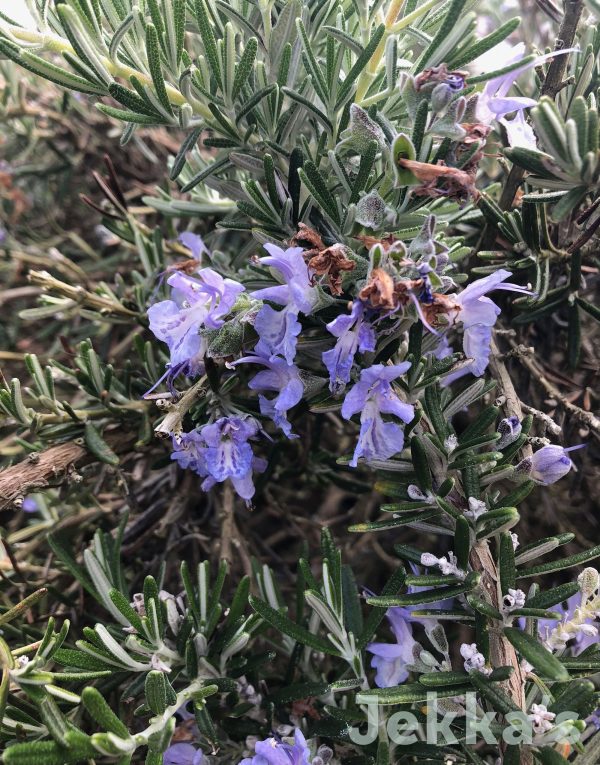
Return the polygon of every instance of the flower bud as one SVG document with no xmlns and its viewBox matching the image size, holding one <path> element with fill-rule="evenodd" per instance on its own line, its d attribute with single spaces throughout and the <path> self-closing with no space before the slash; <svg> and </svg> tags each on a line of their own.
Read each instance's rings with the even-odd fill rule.
<svg viewBox="0 0 600 765">
<path fill-rule="evenodd" d="M 434 88 L 431 95 L 431 100 L 432 110 L 435 112 L 442 112 L 448 105 L 452 99 L 454 92 L 451 87 L 446 83 L 439 83 Z"/>
<path fill-rule="evenodd" d="M 527 475 L 534 481 L 543 485 L 548 485 L 556 482 L 566 475 L 574 465 L 566 452 L 582 447 L 571 447 L 567 449 L 557 445 L 546 445 L 533 454 L 532 457 L 522 460 L 516 467 L 517 472 L 523 473 Z"/>
<path fill-rule="evenodd" d="M 500 435 L 500 439 L 497 441 L 496 446 L 498 449 L 502 449 L 511 444 L 519 438 L 522 430 L 522 426 L 517 416 L 511 416 L 500 421 L 498 425 L 497 431 Z"/>
<path fill-rule="evenodd" d="M 591 597 L 598 590 L 600 583 L 600 575 L 597 569 L 590 567 L 586 567 L 578 577 L 578 581 L 579 587 L 583 595 L 587 598 Z"/>
</svg>

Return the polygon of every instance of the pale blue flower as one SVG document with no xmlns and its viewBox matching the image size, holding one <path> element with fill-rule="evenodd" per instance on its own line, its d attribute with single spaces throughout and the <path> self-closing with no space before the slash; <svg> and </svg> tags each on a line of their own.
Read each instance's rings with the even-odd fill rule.
<svg viewBox="0 0 600 765">
<path fill-rule="evenodd" d="M 377 670 L 375 677 L 375 683 L 379 688 L 393 687 L 401 684 L 407 679 L 409 672 L 407 665 L 414 663 L 413 649 L 418 643 L 413 639 L 411 621 L 413 621 L 410 610 L 402 607 L 391 607 L 386 612 L 386 616 L 396 639 L 396 643 L 384 643 L 374 642 L 367 645 L 366 650 L 373 655 L 370 666 Z"/>
<path fill-rule="evenodd" d="M 363 457 L 367 462 L 376 459 L 386 459 L 401 451 L 404 445 L 404 437 L 403 428 L 395 422 L 387 422 L 382 419 L 381 414 L 391 414 L 408 424 L 414 417 L 414 407 L 400 399 L 391 386 L 391 381 L 406 373 L 410 367 L 409 361 L 397 365 L 389 366 L 381 364 L 362 370 L 359 380 L 346 395 L 341 411 L 342 417 L 349 419 L 360 411 L 361 428 L 358 440 L 350 466 L 356 467 L 359 458 Z"/>
<path fill-rule="evenodd" d="M 466 357 L 472 360 L 469 364 L 445 378 L 444 385 L 449 383 L 468 373 L 478 376 L 483 374 L 489 363 L 492 330 L 501 309 L 485 294 L 496 289 L 530 295 L 531 291 L 525 287 L 504 281 L 512 275 L 510 271 L 500 269 L 495 272 L 470 284 L 459 294 L 450 296 L 454 303 L 456 314 L 451 319 L 463 323 L 463 349 Z"/>
<path fill-rule="evenodd" d="M 190 376 L 200 373 L 206 349 L 206 341 L 200 334 L 201 329 L 219 329 L 224 323 L 225 318 L 231 311 L 240 293 L 244 291 L 244 286 L 230 279 L 226 279 L 210 268 L 199 270 L 195 278 L 180 272 L 172 273 L 167 282 L 172 288 L 172 300 L 166 300 L 155 304 L 148 309 L 150 328 L 157 338 L 166 343 L 170 350 L 170 368 L 174 375 L 182 372 Z"/>
<path fill-rule="evenodd" d="M 178 236 L 178 241 L 190 250 L 194 259 L 201 261 L 202 256 L 205 252 L 208 256 L 210 254 L 201 236 L 189 231 L 185 231 Z"/>
<path fill-rule="evenodd" d="M 196 748 L 192 745 L 188 743 L 177 743 L 170 746 L 163 754 L 163 765 L 204 765 L 205 759 L 202 751 Z"/>
<path fill-rule="evenodd" d="M 294 744 L 286 743 L 278 739 L 272 737 L 256 743 L 255 748 L 256 754 L 250 758 L 244 758 L 238 765 L 311 765 L 310 760 L 310 751 L 303 734 L 300 729 L 296 728 L 294 738 Z"/>
<path fill-rule="evenodd" d="M 350 372 L 357 352 L 371 352 L 375 350 L 376 338 L 374 330 L 365 318 L 366 310 L 364 304 L 358 300 L 353 303 L 351 314 L 340 314 L 336 319 L 326 325 L 329 332 L 337 338 L 334 348 L 322 354 L 322 359 L 330 375 L 330 390 L 334 393 L 341 393 L 350 379 Z"/>
<path fill-rule="evenodd" d="M 238 495 L 247 501 L 251 499 L 255 491 L 252 478 L 253 471 L 262 472 L 266 467 L 264 460 L 255 457 L 248 441 L 257 435 L 259 428 L 257 421 L 251 417 L 232 416 L 221 418 L 200 428 L 174 437 L 174 451 L 171 456 L 183 468 L 192 469 L 205 479 L 201 486 L 206 492 L 217 483 L 230 479 Z"/>
<path fill-rule="evenodd" d="M 277 393 L 274 398 L 269 399 L 259 393 L 259 404 L 261 413 L 272 419 L 288 438 L 292 437 L 291 426 L 287 418 L 287 412 L 301 401 L 304 389 L 298 368 L 294 364 L 290 365 L 282 358 L 278 356 L 267 357 L 252 355 L 238 360 L 235 364 L 246 363 L 258 364 L 266 368 L 257 373 L 247 385 L 251 390 Z"/>
<path fill-rule="evenodd" d="M 582 448 L 584 445 L 573 446 L 566 449 L 558 445 L 545 445 L 531 456 L 522 460 L 516 468 L 518 472 L 527 474 L 530 479 L 542 485 L 548 485 L 556 482 L 569 473 L 574 465 L 567 452 Z"/>
<path fill-rule="evenodd" d="M 274 244 L 265 244 L 264 248 L 269 252 L 268 256 L 260 258 L 260 262 L 277 272 L 284 283 L 251 292 L 252 297 L 274 303 L 283 307 L 281 311 L 274 310 L 271 306 L 265 305 L 260 309 L 255 322 L 255 329 L 260 337 L 255 350 L 260 356 L 282 356 L 290 365 L 294 362 L 297 340 L 301 327 L 298 317 L 299 313 L 307 315 L 313 311 L 318 301 L 318 291 L 313 285 L 309 269 L 303 258 L 304 249 L 300 247 L 294 247 L 284 250 Z"/>
</svg>

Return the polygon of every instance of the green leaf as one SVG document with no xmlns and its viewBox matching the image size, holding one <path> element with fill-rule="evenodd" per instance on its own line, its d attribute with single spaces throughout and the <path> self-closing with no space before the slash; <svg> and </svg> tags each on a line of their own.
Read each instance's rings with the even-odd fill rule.
<svg viewBox="0 0 600 765">
<path fill-rule="evenodd" d="M 479 40 L 471 46 L 458 52 L 457 56 L 451 57 L 448 62 L 448 66 L 453 69 L 458 69 L 471 62 L 488 51 L 511 35 L 519 26 L 522 19 L 519 16 L 504 23 L 493 32 Z"/>
<path fill-rule="evenodd" d="M 153 24 L 147 24 L 146 29 L 146 46 L 149 68 L 153 83 L 158 97 L 162 105 L 169 115 L 173 116 L 173 112 L 167 92 L 164 77 L 162 72 L 160 46 L 158 35 L 156 28 Z"/>
<path fill-rule="evenodd" d="M 516 585 L 516 577 L 515 554 L 512 537 L 509 532 L 502 532 L 500 536 L 499 547 L 499 568 L 501 589 L 503 594 L 507 594 L 509 589 L 514 589 Z"/>
<path fill-rule="evenodd" d="M 292 621 L 286 616 L 280 612 L 274 609 L 265 602 L 251 595 L 249 601 L 253 609 L 268 623 L 280 632 L 289 636 L 301 644 L 331 655 L 339 655 L 339 653 L 332 645 L 313 634 L 308 630 Z"/>
<path fill-rule="evenodd" d="M 470 534 L 471 534 L 469 521 L 463 516 L 456 519 L 455 536 L 455 552 L 457 556 L 458 565 L 463 571 L 467 570 L 469 562 L 469 556 L 471 544 Z"/>
<path fill-rule="evenodd" d="M 209 14 L 206 5 L 205 0 L 195 0 L 194 9 L 207 60 L 219 88 L 222 88 L 222 80 L 216 40 L 214 34 L 210 21 Z"/>
<path fill-rule="evenodd" d="M 518 579 L 561 571 L 590 561 L 596 558 L 600 557 L 600 545 L 590 549 L 568 557 L 561 560 L 535 566 L 528 569 L 518 571 Z"/>
<path fill-rule="evenodd" d="M 520 712 L 520 709 L 504 691 L 496 686 L 489 678 L 477 671 L 470 672 L 470 680 L 472 684 L 491 705 L 497 711 L 505 715 L 511 712 Z"/>
<path fill-rule="evenodd" d="M 111 708 L 98 690 L 94 687 L 88 685 L 82 692 L 81 696 L 83 704 L 90 715 L 93 721 L 104 729 L 124 739 L 129 739 L 130 735 L 128 729 Z"/>
<path fill-rule="evenodd" d="M 369 690 L 357 693 L 356 698 L 356 704 L 366 704 L 375 702 L 379 705 L 388 705 L 409 704 L 416 703 L 427 700 L 427 694 L 431 692 L 431 689 L 419 683 L 406 683 L 400 686 Z M 439 698 L 443 698 L 463 695 L 472 690 L 471 685 L 468 683 L 464 685 L 451 685 L 445 688 L 443 687 L 436 689 L 436 694 Z"/>
<path fill-rule="evenodd" d="M 340 221 L 338 209 L 335 200 L 328 189 L 325 181 L 315 164 L 311 161 L 306 161 L 302 168 L 298 169 L 298 173 L 301 179 L 317 202 L 327 214 L 333 222 L 339 225 Z"/>
<path fill-rule="evenodd" d="M 476 586 L 479 579 L 478 575 L 470 574 L 464 582 L 458 585 L 441 588 L 435 588 L 395 597 L 383 596 L 375 596 L 367 598 L 367 602 L 372 605 L 389 607 L 398 606 L 411 606 L 434 602 L 448 598 L 454 597 L 470 591 Z"/>
<path fill-rule="evenodd" d="M 118 83 L 111 83 L 109 86 L 109 92 L 112 97 L 124 106 L 130 111 L 151 117 L 155 120 L 161 120 L 162 118 L 155 108 L 134 91 L 128 89 Z"/>
<path fill-rule="evenodd" d="M 278 86 L 273 83 L 259 90 L 247 101 L 242 105 L 236 115 L 235 124 L 239 125 L 240 121 L 259 104 L 262 100 L 273 92 Z"/>
<path fill-rule="evenodd" d="M 568 600 L 572 596 L 579 592 L 579 586 L 577 582 L 569 582 L 551 589 L 539 592 L 539 593 L 526 601 L 525 605 L 527 608 L 546 609 Z"/>
<path fill-rule="evenodd" d="M 418 63 L 415 68 L 414 72 L 419 73 L 425 68 L 435 52 L 447 36 L 451 34 L 455 26 L 463 13 L 466 0 L 452 0 L 451 4 L 444 16 L 441 24 L 436 34 L 420 57 Z"/>
<path fill-rule="evenodd" d="M 252 71 L 258 48 L 258 41 L 256 37 L 251 37 L 246 42 L 243 53 L 236 67 L 231 96 L 232 100 L 235 101 L 249 77 Z"/>
<path fill-rule="evenodd" d="M 508 627 L 504 629 L 504 633 L 508 639 L 515 648 L 542 676 L 553 680 L 562 681 L 569 679 L 569 673 L 557 658 L 551 653 L 535 638 L 517 629 Z"/>
<path fill-rule="evenodd" d="M 372 638 L 385 615 L 386 607 L 376 607 L 371 609 L 364 623 L 363 629 L 361 633 L 357 638 L 357 647 L 362 650 Z M 406 578 L 406 573 L 404 567 L 400 565 L 386 583 L 381 592 L 381 596 L 394 596 L 403 588 Z"/>
<path fill-rule="evenodd" d="M 108 445 L 92 422 L 88 421 L 85 425 L 85 442 L 88 449 L 97 459 L 109 465 L 115 466 L 119 465 L 119 458 Z"/>
<path fill-rule="evenodd" d="M 548 746 L 541 748 L 537 753 L 537 757 L 543 765 L 569 765 L 569 761 L 553 748 Z"/>
<path fill-rule="evenodd" d="M 123 110 L 101 103 L 97 103 L 96 108 L 103 113 L 112 118 L 126 122 L 135 124 L 148 125 L 155 125 L 164 124 L 165 120 L 161 117 L 152 117 L 148 115 L 138 113 L 127 110 Z"/>
</svg>

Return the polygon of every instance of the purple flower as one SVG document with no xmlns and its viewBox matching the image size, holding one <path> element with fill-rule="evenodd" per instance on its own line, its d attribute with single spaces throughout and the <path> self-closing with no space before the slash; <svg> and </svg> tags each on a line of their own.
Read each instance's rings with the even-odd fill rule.
<svg viewBox="0 0 600 765">
<path fill-rule="evenodd" d="M 519 111 L 513 119 L 509 120 L 502 118 L 498 120 L 506 129 L 508 143 L 510 147 L 521 147 L 533 150 L 537 150 L 537 142 L 535 134 L 532 128 L 527 121 L 523 111 Z"/>
<path fill-rule="evenodd" d="M 300 730 L 296 727 L 294 738 L 294 744 L 289 744 L 272 737 L 256 743 L 255 748 L 256 754 L 250 758 L 244 758 L 238 765 L 310 765 L 310 752 L 304 736 Z"/>
<path fill-rule="evenodd" d="M 346 395 L 341 411 L 342 417 L 349 420 L 355 413 L 360 412 L 361 427 L 358 442 L 350 466 L 356 467 L 359 457 L 363 457 L 367 461 L 378 459 L 387 459 L 402 450 L 404 443 L 404 436 L 402 427 L 396 423 L 382 421 L 381 414 L 391 414 L 408 424 L 414 417 L 414 406 L 401 401 L 390 385 L 391 381 L 404 374 L 410 367 L 409 361 L 394 366 L 374 365 L 367 369 L 362 370 L 360 379 Z"/>
<path fill-rule="evenodd" d="M 224 319 L 231 311 L 239 294 L 245 290 L 242 285 L 230 279 L 225 279 L 209 267 L 199 271 L 196 278 L 178 272 L 171 275 L 167 282 L 173 289 L 173 300 L 166 300 L 155 304 L 148 309 L 150 328 L 157 338 L 167 343 L 171 352 L 170 367 L 176 374 L 182 371 L 191 376 L 199 373 L 206 350 L 206 341 L 199 333 L 202 328 L 211 329 L 218 329 L 224 324 Z"/>
<path fill-rule="evenodd" d="M 27 513 L 35 512 L 39 510 L 39 506 L 38 503 L 32 495 L 26 497 L 23 501 L 21 506 L 21 510 Z"/>
<path fill-rule="evenodd" d="M 577 445 L 566 449 L 558 445 L 545 445 L 531 456 L 521 461 L 516 468 L 517 472 L 526 473 L 531 480 L 543 485 L 548 485 L 556 482 L 566 475 L 573 468 L 573 463 L 566 453 L 583 447 L 586 445 Z"/>
<path fill-rule="evenodd" d="M 202 255 L 203 253 L 210 254 L 203 240 L 200 236 L 189 231 L 185 231 L 178 237 L 178 241 L 190 250 L 194 259 L 201 261 Z"/>
<path fill-rule="evenodd" d="M 338 339 L 333 349 L 322 353 L 322 359 L 330 375 L 330 390 L 336 394 L 341 393 L 350 379 L 350 373 L 357 350 L 362 353 L 375 350 L 376 338 L 373 328 L 365 319 L 365 305 L 360 301 L 354 301 L 350 315 L 341 315 L 327 325 L 328 331 Z"/>
<path fill-rule="evenodd" d="M 269 399 L 259 393 L 259 404 L 261 413 L 270 418 L 284 433 L 288 438 L 292 437 L 291 426 L 287 418 L 287 412 L 301 400 L 304 389 L 298 368 L 294 365 L 287 364 L 285 360 L 277 356 L 268 359 L 260 356 L 249 356 L 238 360 L 235 364 L 244 363 L 254 363 L 267 367 L 255 375 L 248 385 L 251 390 L 277 392 L 276 397 Z"/>
<path fill-rule="evenodd" d="M 163 759 L 163 765 L 203 765 L 204 761 L 204 756 L 202 751 L 187 743 L 177 743 L 172 745 L 164 752 Z"/>
<path fill-rule="evenodd" d="M 406 667 L 414 661 L 413 648 L 417 644 L 412 635 L 412 626 L 410 622 L 413 621 L 410 610 L 402 607 L 392 607 L 387 610 L 386 614 L 397 642 L 393 643 L 369 643 L 365 649 L 374 655 L 370 665 L 377 670 L 375 681 L 376 685 L 381 688 L 397 686 L 407 679 L 409 672 Z"/>
<path fill-rule="evenodd" d="M 174 437 L 174 451 L 171 456 L 183 468 L 192 469 L 205 479 L 202 485 L 203 490 L 207 491 L 217 483 L 230 479 L 238 495 L 247 501 L 251 499 L 255 491 L 252 479 L 252 471 L 262 472 L 266 466 L 265 461 L 254 456 L 248 440 L 258 434 L 259 426 L 255 418 L 231 416 L 219 419 L 193 431 Z"/>
<path fill-rule="evenodd" d="M 464 332 L 463 337 L 463 349 L 466 356 L 472 360 L 468 365 L 445 378 L 445 385 L 468 373 L 478 376 L 483 374 L 489 362 L 492 329 L 500 312 L 500 309 L 485 293 L 498 289 L 526 294 L 532 294 L 527 288 L 511 283 L 502 283 L 513 274 L 507 270 L 499 269 L 498 271 L 472 283 L 457 295 L 452 296 L 458 312 L 455 320 L 462 322 Z"/>
<path fill-rule="evenodd" d="M 309 270 L 303 258 L 303 248 L 295 247 L 284 250 L 274 244 L 265 244 L 264 248 L 269 252 L 269 256 L 260 258 L 260 262 L 277 271 L 285 283 L 255 291 L 250 295 L 255 298 L 272 302 L 284 307 L 284 311 L 276 311 L 268 305 L 263 306 L 256 317 L 255 328 L 259 336 L 259 340 L 256 346 L 256 353 L 265 356 L 283 355 L 289 365 L 293 363 L 296 351 L 297 337 L 301 329 L 298 313 L 310 314 L 316 306 L 318 299 L 318 293 L 312 282 Z"/>
<path fill-rule="evenodd" d="M 259 338 L 255 348 L 256 353 L 266 357 L 274 358 L 278 355 L 283 356 L 288 364 L 293 364 L 296 354 L 297 338 L 301 330 L 301 325 L 298 319 L 298 312 L 293 305 L 284 307 L 282 311 L 277 311 L 268 305 L 263 305 L 257 315 L 254 326 Z"/>
<path fill-rule="evenodd" d="M 570 48 L 539 56 L 531 61 L 509 72 L 489 80 L 486 84 L 483 91 L 479 96 L 476 109 L 477 120 L 488 125 L 494 119 L 499 120 L 512 112 L 520 112 L 527 108 L 536 105 L 537 101 L 532 98 L 508 96 L 509 92 L 520 75 L 527 71 L 539 66 L 546 61 L 558 55 L 563 55 L 576 49 Z M 525 57 L 525 43 L 519 43 L 507 52 L 503 60 L 497 60 L 497 68 L 503 68 L 519 61 Z"/>
</svg>

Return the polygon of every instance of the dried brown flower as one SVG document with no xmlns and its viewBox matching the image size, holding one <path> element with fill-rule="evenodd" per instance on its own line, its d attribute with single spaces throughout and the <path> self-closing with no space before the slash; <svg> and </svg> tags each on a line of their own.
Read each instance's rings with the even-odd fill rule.
<svg viewBox="0 0 600 765">
<path fill-rule="evenodd" d="M 335 244 L 320 251 L 311 258 L 308 263 L 309 268 L 313 270 L 314 274 L 319 276 L 326 275 L 328 284 L 333 295 L 340 295 L 342 292 L 342 272 L 347 272 L 355 269 L 355 262 L 346 257 L 346 248 L 340 244 Z"/>
</svg>

